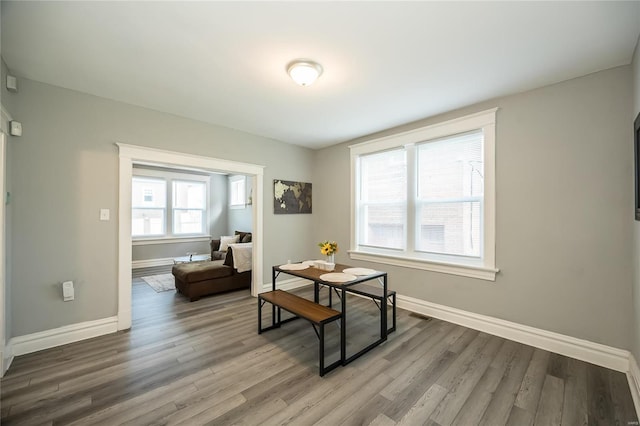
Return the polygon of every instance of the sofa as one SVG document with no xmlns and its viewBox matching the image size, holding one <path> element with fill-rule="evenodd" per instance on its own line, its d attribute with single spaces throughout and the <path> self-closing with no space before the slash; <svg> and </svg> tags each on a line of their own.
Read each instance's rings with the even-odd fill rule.
<svg viewBox="0 0 640 426">
<path fill-rule="evenodd" d="M 225 259 L 226 255 L 226 251 L 220 251 L 222 237 L 219 239 L 212 239 L 210 243 L 211 251 L 211 260 L 221 260 Z M 252 242 L 252 232 L 235 231 L 234 235 L 238 235 L 238 243 L 248 243 Z"/>
<path fill-rule="evenodd" d="M 220 254 L 215 253 L 216 259 L 214 260 L 214 252 L 219 252 L 220 244 L 219 240 L 214 240 L 211 242 L 212 254 L 212 260 L 201 262 L 193 262 L 174 265 L 172 271 L 175 281 L 176 290 L 188 298 L 192 302 L 200 299 L 200 297 L 224 292 L 234 290 L 250 288 L 252 271 L 239 272 L 234 264 L 233 249 L 231 246 L 224 254 L 224 259 L 219 259 Z M 251 233 L 241 233 L 246 235 L 248 234 L 250 239 Z"/>
</svg>

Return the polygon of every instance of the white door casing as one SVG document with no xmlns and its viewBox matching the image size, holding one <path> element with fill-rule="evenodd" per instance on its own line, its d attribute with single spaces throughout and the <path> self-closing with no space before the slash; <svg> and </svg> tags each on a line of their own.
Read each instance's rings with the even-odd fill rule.
<svg viewBox="0 0 640 426">
<path fill-rule="evenodd" d="M 208 171 L 225 172 L 232 174 L 243 174 L 253 177 L 253 259 L 251 293 L 255 297 L 262 288 L 263 256 L 263 188 L 264 166 L 219 159 L 126 144 L 116 143 L 119 150 L 119 197 L 118 230 L 118 330 L 123 330 L 131 327 L 131 277 L 132 255 L 131 220 L 131 184 L 133 164 L 142 163 L 170 167 L 185 167 Z"/>
</svg>

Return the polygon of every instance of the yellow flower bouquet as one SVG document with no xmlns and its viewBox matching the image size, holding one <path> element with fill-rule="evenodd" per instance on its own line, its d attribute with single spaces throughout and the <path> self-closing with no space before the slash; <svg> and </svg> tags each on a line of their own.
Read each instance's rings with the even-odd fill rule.
<svg viewBox="0 0 640 426">
<path fill-rule="evenodd" d="M 333 241 L 324 241 L 317 244 L 319 245 L 321 254 L 328 256 L 332 255 L 338 251 L 338 247 L 337 242 Z"/>
</svg>

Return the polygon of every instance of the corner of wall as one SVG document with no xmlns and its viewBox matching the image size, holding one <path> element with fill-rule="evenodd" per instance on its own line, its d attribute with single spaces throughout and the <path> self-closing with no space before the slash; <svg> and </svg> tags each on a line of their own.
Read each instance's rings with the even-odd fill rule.
<svg viewBox="0 0 640 426">
<path fill-rule="evenodd" d="M 634 357 L 640 359 L 640 222 L 633 221 L 633 280 L 632 284 L 633 304 L 633 332 L 632 341 L 630 345 L 630 350 Z M 633 103 L 633 108 L 630 125 L 640 111 L 640 36 L 635 47 L 631 65 L 632 67 Z"/>
<path fill-rule="evenodd" d="M 627 377 L 629 385 L 630 390 L 634 404 L 636 412 L 640 418 L 640 370 L 638 366 L 635 358 L 633 354 L 629 354 L 629 370 L 627 373 Z"/>
</svg>

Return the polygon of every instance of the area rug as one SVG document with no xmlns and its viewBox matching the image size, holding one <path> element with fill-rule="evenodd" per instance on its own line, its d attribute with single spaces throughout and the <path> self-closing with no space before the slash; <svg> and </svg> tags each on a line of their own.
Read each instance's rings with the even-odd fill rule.
<svg viewBox="0 0 640 426">
<path fill-rule="evenodd" d="M 171 290 L 175 290 L 175 286 L 174 275 L 170 274 L 164 274 L 141 277 L 141 278 L 144 281 L 157 292 L 162 292 Z"/>
</svg>

